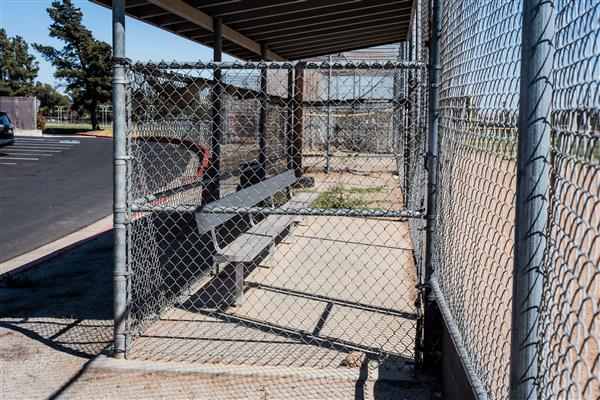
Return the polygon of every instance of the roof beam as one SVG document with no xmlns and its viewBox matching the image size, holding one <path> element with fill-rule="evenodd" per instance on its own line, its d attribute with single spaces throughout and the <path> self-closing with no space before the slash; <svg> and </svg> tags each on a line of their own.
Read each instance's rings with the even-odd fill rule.
<svg viewBox="0 0 600 400">
<path fill-rule="evenodd" d="M 319 40 L 311 40 L 310 45 L 305 43 L 287 44 L 282 46 L 278 46 L 278 49 L 284 50 L 288 52 L 307 50 L 324 46 L 330 47 L 334 45 L 346 46 L 353 43 L 359 45 L 367 40 L 371 41 L 376 40 L 380 40 L 389 41 L 394 39 L 399 42 L 400 40 L 402 32 L 396 29 L 391 32 L 375 32 L 367 37 L 364 34 L 350 35 L 333 39 Z"/>
<path fill-rule="evenodd" d="M 137 7 L 141 5 L 145 5 L 147 4 L 146 0 L 127 0 L 125 4 L 125 9 L 128 10 L 132 8 Z"/>
<path fill-rule="evenodd" d="M 372 31 L 368 36 L 361 32 L 343 35 L 336 37 L 330 38 L 314 39 L 310 40 L 310 44 L 301 42 L 299 43 L 285 43 L 277 46 L 278 51 L 285 49 L 286 52 L 290 51 L 294 49 L 310 48 L 318 46 L 322 43 L 331 44 L 335 44 L 358 43 L 365 39 L 385 38 L 386 39 L 394 37 L 398 38 L 399 42 L 402 32 L 397 26 L 392 29 Z"/>
<path fill-rule="evenodd" d="M 201 27 L 213 33 L 213 18 L 201 11 L 180 0 L 146 0 L 153 4 Z M 242 34 L 223 24 L 222 29 L 222 34 L 223 38 L 228 40 L 259 55 L 261 54 L 261 45 Z M 278 61 L 282 61 L 285 59 L 272 51 L 267 51 L 267 56 L 268 60 Z"/>
<path fill-rule="evenodd" d="M 282 29 L 272 29 L 283 27 L 287 29 L 296 29 L 299 27 L 306 27 L 317 24 L 322 24 L 324 17 L 330 24 L 335 22 L 355 18 L 365 17 L 393 13 L 398 15 L 403 14 L 409 15 L 412 9 L 412 5 L 396 0 L 387 0 L 372 4 L 368 4 L 357 7 L 340 8 L 318 13 L 310 12 L 299 15 L 283 15 L 276 18 L 268 19 L 262 23 L 252 23 L 245 27 L 244 31 L 262 32 L 265 31 L 274 32 Z"/>
<path fill-rule="evenodd" d="M 305 30 L 298 29 L 297 31 L 292 31 L 284 34 L 280 34 L 271 38 L 265 35 L 265 39 L 269 44 L 275 52 L 278 44 L 282 43 L 303 42 L 308 39 L 330 37 L 337 37 L 345 35 L 347 33 L 354 33 L 360 31 L 366 31 L 366 36 L 370 32 L 374 30 L 373 25 L 373 20 L 365 19 L 359 22 L 355 21 L 348 23 L 336 24 L 320 28 L 315 28 L 311 29 L 308 35 Z M 404 22 L 398 22 L 399 17 L 395 14 L 390 16 L 380 17 L 377 21 L 377 28 L 397 27 L 402 30 L 408 25 Z M 210 39 L 209 34 L 197 35 L 195 38 L 202 40 Z M 260 40 L 260 35 L 256 34 L 252 36 Z"/>
<path fill-rule="evenodd" d="M 334 38 L 350 34 L 356 34 L 360 32 L 364 35 L 374 31 L 373 27 L 371 25 L 363 26 L 357 24 L 349 27 L 335 30 L 327 33 L 317 32 L 312 32 L 303 36 L 292 36 L 288 39 L 278 37 L 274 40 L 270 41 L 270 47 L 275 48 L 279 43 L 288 44 L 300 42 L 304 42 L 310 39 L 317 38 L 315 39 Z M 392 22 L 381 24 L 377 27 L 377 31 L 386 30 L 398 30 L 408 25 L 397 22 L 395 18 Z"/>
<path fill-rule="evenodd" d="M 312 58 L 317 57 L 324 55 L 336 53 L 336 54 L 354 50 L 363 49 L 370 46 L 379 46 L 398 43 L 398 40 L 396 39 L 387 42 L 383 42 L 380 40 L 362 42 L 359 44 L 354 45 L 345 47 L 326 47 L 312 48 L 302 52 L 297 52 L 290 54 L 290 59 L 295 60 L 302 59 L 308 57 Z"/>
</svg>

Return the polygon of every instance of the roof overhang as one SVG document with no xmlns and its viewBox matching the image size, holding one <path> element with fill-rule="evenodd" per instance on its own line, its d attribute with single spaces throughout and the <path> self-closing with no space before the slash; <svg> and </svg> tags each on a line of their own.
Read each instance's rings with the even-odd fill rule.
<svg viewBox="0 0 600 400">
<path fill-rule="evenodd" d="M 223 51 L 235 57 L 247 60 L 261 60 L 261 45 L 267 46 L 267 58 L 272 61 L 295 60 L 398 42 L 406 40 L 410 30 L 413 0 L 125 0 L 127 15 L 207 46 L 213 47 L 213 19 L 220 16 L 223 22 L 222 29 Z M 112 0 L 90 0 L 95 3 L 108 7 L 112 6 Z"/>
</svg>

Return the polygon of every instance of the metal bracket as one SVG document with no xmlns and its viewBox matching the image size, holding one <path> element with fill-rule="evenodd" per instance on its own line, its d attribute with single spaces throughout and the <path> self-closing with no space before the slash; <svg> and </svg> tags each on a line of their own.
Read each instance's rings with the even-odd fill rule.
<svg viewBox="0 0 600 400">
<path fill-rule="evenodd" d="M 113 160 L 123 161 L 128 162 L 134 159 L 134 157 L 129 155 L 125 155 L 127 156 L 115 156 L 114 155 Z"/>
<path fill-rule="evenodd" d="M 132 82 L 131 81 L 127 79 L 123 79 L 113 78 L 112 81 L 113 84 L 122 84 L 127 86 L 128 85 Z"/>
<path fill-rule="evenodd" d="M 114 64 L 122 65 L 125 66 L 130 65 L 132 64 L 132 60 L 126 57 L 117 57 L 113 56 L 110 61 Z"/>
</svg>

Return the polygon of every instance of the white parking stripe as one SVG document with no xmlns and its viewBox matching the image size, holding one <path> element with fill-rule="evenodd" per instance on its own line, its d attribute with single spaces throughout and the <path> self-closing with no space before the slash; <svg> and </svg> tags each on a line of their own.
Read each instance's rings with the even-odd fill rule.
<svg viewBox="0 0 600 400">
<path fill-rule="evenodd" d="M 62 142 L 66 141 L 71 142 L 75 142 L 79 143 L 81 141 L 77 140 L 73 140 L 57 139 L 43 139 L 39 140 L 23 139 L 18 139 L 18 138 L 14 140 L 18 142 L 36 142 L 40 143 L 51 142 Z"/>
<path fill-rule="evenodd" d="M 23 143 L 19 142 L 15 142 L 14 146 L 23 146 L 42 147 L 47 146 L 63 148 L 70 148 L 74 146 L 72 145 L 65 144 L 51 143 L 35 143 L 29 142 Z"/>
<path fill-rule="evenodd" d="M 28 141 L 15 141 L 14 143 L 15 145 L 19 144 L 30 145 L 72 145 L 74 144 L 66 143 L 62 143 L 59 141 L 46 142 Z"/>
<path fill-rule="evenodd" d="M 35 152 L 46 153 L 60 153 L 63 151 L 59 150 L 47 150 L 41 149 L 21 148 L 10 148 L 10 151 L 26 152 L 37 151 Z M 2 151 L 1 149 L 0 152 Z"/>
<path fill-rule="evenodd" d="M 20 143 L 18 144 L 13 144 L 15 145 L 9 147 L 13 148 L 11 147 L 30 147 L 37 148 L 50 147 L 54 147 L 63 148 L 62 146 L 58 146 L 50 144 L 49 144 L 42 146 L 38 144 L 30 144 L 24 143 Z M 69 148 L 71 147 L 66 147 Z"/>
<path fill-rule="evenodd" d="M 41 150 L 45 150 L 43 149 L 50 150 L 67 150 L 70 148 L 54 147 L 49 147 L 51 146 L 43 147 L 32 146 L 26 145 L 28 146 L 22 145 L 18 145 L 20 146 L 15 146 L 12 148 L 20 149 L 24 149 Z"/>
<path fill-rule="evenodd" d="M 27 138 L 15 138 L 16 141 L 24 141 L 43 142 L 53 142 L 60 141 L 60 139 L 45 139 Z"/>
<path fill-rule="evenodd" d="M 81 143 L 79 140 L 73 140 L 68 137 L 62 138 L 32 138 L 28 137 L 22 138 L 18 137 L 12 146 L 4 148 L 0 148 L 0 165 L 17 165 L 17 162 L 3 162 L 9 160 L 39 161 L 41 157 L 51 157 L 56 154 L 70 149 Z"/>
<path fill-rule="evenodd" d="M 65 140 L 65 137 L 63 136 L 62 136 L 54 138 L 55 137 L 44 137 L 40 138 L 30 137 L 16 137 L 15 140 L 19 140 L 19 141 L 23 140 L 30 141 L 56 141 Z M 76 140 L 80 140 L 78 139 L 73 139 Z"/>
<path fill-rule="evenodd" d="M 47 142 L 54 143 L 58 143 L 66 140 L 62 139 L 53 139 L 49 140 L 25 139 L 17 139 L 19 138 L 15 139 L 16 142 L 20 142 L 39 143 L 49 143 Z"/>
<path fill-rule="evenodd" d="M 16 156 L 45 156 L 49 157 L 53 156 L 53 154 L 49 154 L 33 153 L 14 153 L 8 152 L 6 153 L 2 153 L 4 154 Z"/>
</svg>

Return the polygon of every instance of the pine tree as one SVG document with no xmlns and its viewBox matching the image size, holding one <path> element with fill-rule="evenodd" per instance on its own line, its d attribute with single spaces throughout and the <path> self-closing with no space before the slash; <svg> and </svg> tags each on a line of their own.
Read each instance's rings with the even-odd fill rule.
<svg viewBox="0 0 600 400">
<path fill-rule="evenodd" d="M 34 43 L 34 48 L 42 54 L 44 58 L 53 64 L 56 68 L 55 77 L 65 83 L 66 90 L 72 99 L 74 108 L 84 107 L 91 115 L 92 129 L 99 129 L 96 112 L 96 106 L 109 100 L 111 96 L 111 48 L 108 43 L 95 39 L 90 31 L 83 25 L 82 20 L 83 15 L 80 9 L 74 6 L 72 0 L 54 0 L 47 11 L 53 22 L 49 27 L 50 37 L 57 38 L 65 43 L 64 47 L 59 49 Z"/>
<path fill-rule="evenodd" d="M 30 96 L 34 95 L 34 84 L 39 68 L 35 56 L 29 53 L 29 45 L 19 36 L 9 37 L 4 29 L 0 29 L 0 96 Z"/>
<path fill-rule="evenodd" d="M 53 87 L 49 84 L 46 83 L 36 82 L 35 89 L 35 95 L 40 103 L 40 107 L 39 112 L 44 115 L 50 115 L 55 109 L 58 106 L 70 107 L 70 101 L 68 97 L 60 93 Z"/>
</svg>

